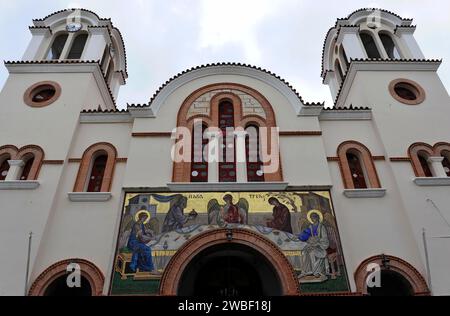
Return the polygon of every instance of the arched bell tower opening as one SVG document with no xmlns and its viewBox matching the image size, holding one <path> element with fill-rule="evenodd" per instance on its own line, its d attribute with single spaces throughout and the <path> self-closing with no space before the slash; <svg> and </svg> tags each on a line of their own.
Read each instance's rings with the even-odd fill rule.
<svg viewBox="0 0 450 316">
<path fill-rule="evenodd" d="M 269 240 L 257 233 L 243 229 L 218 229 L 199 234 L 184 245 L 172 258 L 168 264 L 161 279 L 159 291 L 160 295 L 203 296 L 261 296 L 300 295 L 298 280 L 292 267 L 288 260 L 281 250 Z"/>
</svg>

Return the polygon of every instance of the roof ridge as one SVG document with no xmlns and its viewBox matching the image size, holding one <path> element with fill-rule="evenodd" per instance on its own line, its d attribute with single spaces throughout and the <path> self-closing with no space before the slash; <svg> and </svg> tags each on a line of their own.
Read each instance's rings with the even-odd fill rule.
<svg viewBox="0 0 450 316">
<path fill-rule="evenodd" d="M 265 73 L 270 75 L 279 80 L 290 88 L 303 104 L 309 106 L 323 106 L 325 102 L 305 102 L 304 100 L 297 90 L 286 80 L 273 72 L 261 67 L 244 63 L 238 62 L 218 62 L 214 63 L 210 63 L 198 65 L 184 70 L 175 75 L 170 78 L 159 87 L 154 93 L 147 104 L 129 104 L 128 107 L 149 107 L 158 95 L 167 85 L 181 76 L 196 70 L 211 67 L 229 66 L 236 67 L 244 67 L 254 69 Z"/>
</svg>

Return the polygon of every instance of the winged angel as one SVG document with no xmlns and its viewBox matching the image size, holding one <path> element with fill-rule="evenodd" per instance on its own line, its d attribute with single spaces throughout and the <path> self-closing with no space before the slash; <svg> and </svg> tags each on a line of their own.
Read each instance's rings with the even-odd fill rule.
<svg viewBox="0 0 450 316">
<path fill-rule="evenodd" d="M 224 227 L 228 224 L 247 224 L 247 221 L 249 205 L 248 201 L 244 198 L 240 198 L 238 202 L 234 205 L 232 195 L 227 194 L 222 198 L 226 205 L 220 205 L 217 199 L 211 199 L 208 203 L 207 209 L 208 211 L 208 224 L 216 224 L 221 227 Z"/>
</svg>

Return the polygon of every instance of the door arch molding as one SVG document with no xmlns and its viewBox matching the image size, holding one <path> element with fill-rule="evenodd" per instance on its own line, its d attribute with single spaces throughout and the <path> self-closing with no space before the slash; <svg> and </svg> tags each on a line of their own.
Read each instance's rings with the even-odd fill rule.
<svg viewBox="0 0 450 316">
<path fill-rule="evenodd" d="M 257 233 L 248 230 L 236 228 L 238 229 L 219 229 L 206 232 L 196 236 L 181 247 L 171 259 L 165 269 L 161 279 L 159 291 L 159 295 L 170 296 L 177 295 L 179 284 L 183 273 L 190 261 L 196 257 L 200 252 L 212 246 L 228 243 L 235 243 L 244 245 L 252 248 L 266 257 L 273 266 L 280 280 L 282 291 L 282 295 L 300 295 L 299 283 L 294 270 L 288 260 L 283 253 L 274 243 Z"/>
</svg>

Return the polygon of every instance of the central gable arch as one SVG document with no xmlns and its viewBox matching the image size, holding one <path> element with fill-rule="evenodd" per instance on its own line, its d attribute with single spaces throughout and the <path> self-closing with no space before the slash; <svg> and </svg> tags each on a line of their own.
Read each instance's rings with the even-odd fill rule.
<svg viewBox="0 0 450 316">
<path fill-rule="evenodd" d="M 188 83 L 195 80 L 207 77 L 221 75 L 236 75 L 256 79 L 268 85 L 276 90 L 287 99 L 296 114 L 300 115 L 306 108 L 310 108 L 315 106 L 322 107 L 324 103 L 311 103 L 305 102 L 295 89 L 285 80 L 273 73 L 267 70 L 249 65 L 237 63 L 218 63 L 216 64 L 209 64 L 195 67 L 182 72 L 170 79 L 156 91 L 150 101 L 146 106 L 151 108 L 152 116 L 157 116 L 166 99 L 179 88 Z"/>
</svg>

